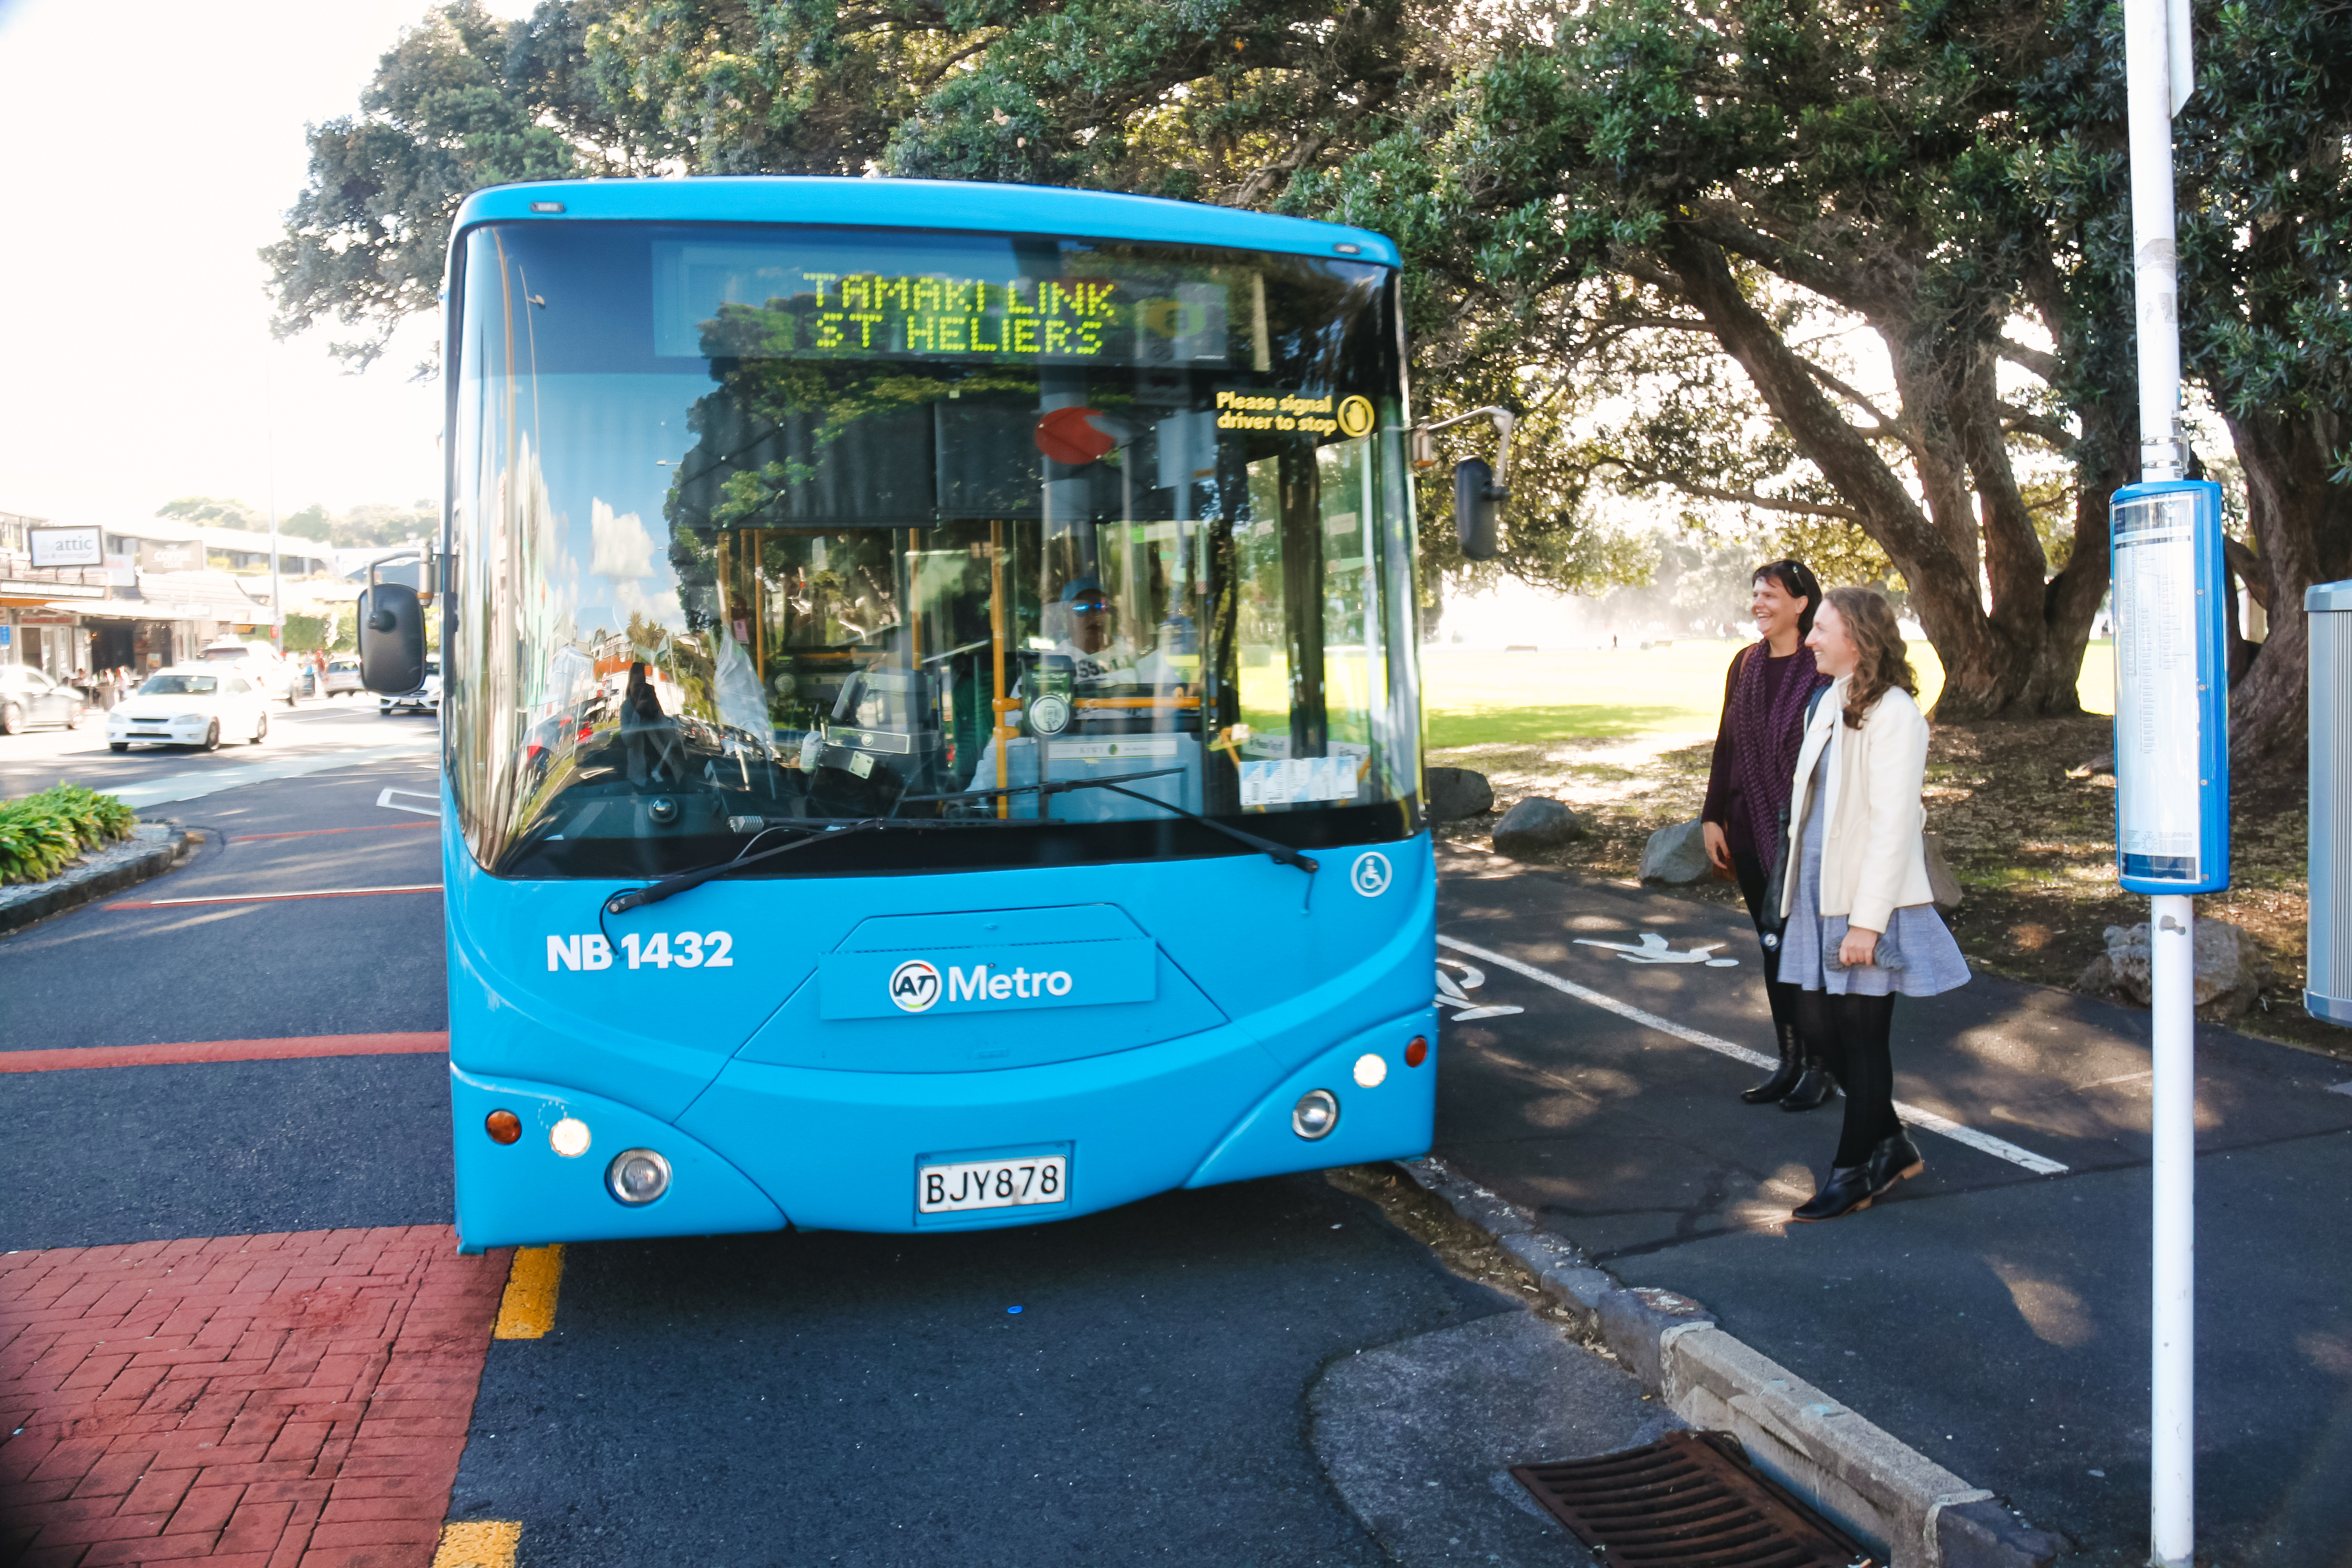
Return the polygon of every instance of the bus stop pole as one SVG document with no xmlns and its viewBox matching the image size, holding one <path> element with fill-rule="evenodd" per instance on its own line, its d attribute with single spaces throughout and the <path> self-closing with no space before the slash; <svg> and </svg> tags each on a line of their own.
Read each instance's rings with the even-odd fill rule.
<svg viewBox="0 0 2352 1568">
<path fill-rule="evenodd" d="M 2193 900 L 2184 894 L 2158 894 L 2150 899 L 2151 1016 L 2153 1057 L 2151 1425 L 2151 1563 L 2157 1568 L 2190 1568 L 2193 1552 L 2194 1443 L 2194 1167 Z M 2179 426 L 2179 360 L 2171 120 L 2191 86 L 2187 0 L 2125 0 L 2125 29 L 2142 483 L 2180 479 L 2184 468 Z"/>
</svg>

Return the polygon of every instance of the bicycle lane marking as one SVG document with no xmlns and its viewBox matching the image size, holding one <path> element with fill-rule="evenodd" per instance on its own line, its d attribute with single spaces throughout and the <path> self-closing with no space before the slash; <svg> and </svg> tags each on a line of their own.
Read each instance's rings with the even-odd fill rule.
<svg viewBox="0 0 2352 1568">
<path fill-rule="evenodd" d="M 1442 934 L 1436 938 L 1441 945 L 1496 965 L 1638 1024 L 1751 1066 L 1769 1070 L 1779 1066 L 1776 1059 L 1629 1004 L 1489 949 Z M 1908 1125 L 1935 1132 L 2039 1175 L 2065 1174 L 2069 1166 L 1907 1102 L 1895 1100 L 1895 1111 Z"/>
</svg>

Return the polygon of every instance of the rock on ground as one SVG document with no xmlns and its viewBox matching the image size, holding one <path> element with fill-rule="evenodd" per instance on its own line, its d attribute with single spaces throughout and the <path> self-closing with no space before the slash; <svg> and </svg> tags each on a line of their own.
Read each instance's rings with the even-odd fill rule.
<svg viewBox="0 0 2352 1568">
<path fill-rule="evenodd" d="M 1496 852 L 1520 859 L 1584 837 L 1589 829 L 1564 803 L 1546 797 L 1531 797 L 1518 801 L 1507 812 L 1493 832 L 1493 846 Z"/>
<path fill-rule="evenodd" d="M 2197 1016 L 2210 1022 L 2227 1022 L 2243 1014 L 2254 1005 L 2265 978 L 2265 965 L 2256 943 L 2244 931 L 2226 921 L 2200 917 L 2195 921 L 2193 993 Z M 2144 922 L 2129 928 L 2105 927 L 2106 952 L 2091 962 L 2076 983 L 2077 990 L 2135 1006 L 2148 1007 L 2151 998 L 2149 925 Z"/>
<path fill-rule="evenodd" d="M 1495 800 L 1487 776 L 1476 771 L 1460 768 L 1432 766 L 1425 769 L 1425 803 L 1428 815 L 1436 821 L 1457 820 L 1484 814 L 1492 808 Z"/>
<path fill-rule="evenodd" d="M 1646 841 L 1638 878 L 1645 885 L 1686 886 L 1714 879 L 1714 870 L 1706 852 L 1702 823 L 1694 820 L 1657 830 Z"/>
</svg>

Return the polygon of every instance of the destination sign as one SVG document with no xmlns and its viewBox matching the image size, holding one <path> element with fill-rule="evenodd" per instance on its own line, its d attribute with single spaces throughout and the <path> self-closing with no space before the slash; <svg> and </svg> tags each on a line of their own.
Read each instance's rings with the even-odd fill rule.
<svg viewBox="0 0 2352 1568">
<path fill-rule="evenodd" d="M 1163 268 L 1139 278 L 1027 276 L 1010 254 L 992 276 L 980 255 L 884 257 L 898 265 L 860 268 L 840 248 L 678 244 L 655 246 L 657 353 L 747 359 L 940 359 L 1138 365 L 1225 364 L 1234 345 L 1226 283 L 1186 275 L 1205 269 Z"/>
</svg>

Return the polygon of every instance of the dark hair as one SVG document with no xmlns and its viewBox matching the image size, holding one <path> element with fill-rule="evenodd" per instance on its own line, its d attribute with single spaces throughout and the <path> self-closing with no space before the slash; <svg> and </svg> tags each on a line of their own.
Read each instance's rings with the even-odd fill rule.
<svg viewBox="0 0 2352 1568">
<path fill-rule="evenodd" d="M 1859 731 L 1867 714 L 1889 689 L 1898 688 L 1916 698 L 1916 682 L 1893 605 L 1877 589 L 1860 586 L 1843 586 L 1829 591 L 1828 601 L 1838 608 L 1847 638 L 1860 655 L 1843 715 L 1847 725 Z"/>
<path fill-rule="evenodd" d="M 1751 574 L 1751 586 L 1768 578 L 1772 579 L 1790 597 L 1804 599 L 1806 605 L 1799 619 L 1799 635 L 1801 639 L 1811 632 L 1815 616 L 1822 602 L 1822 590 L 1813 571 L 1802 562 L 1791 558 L 1771 562 L 1759 567 Z"/>
</svg>

